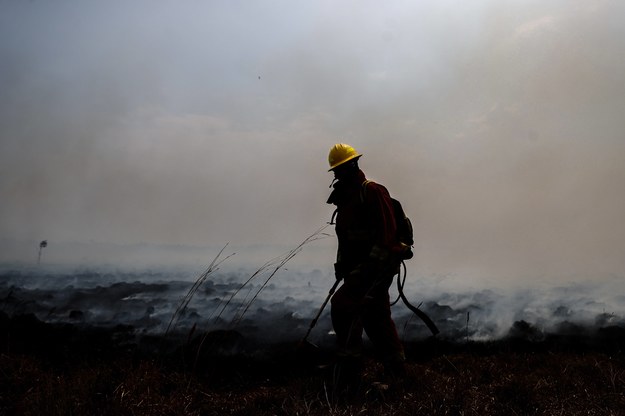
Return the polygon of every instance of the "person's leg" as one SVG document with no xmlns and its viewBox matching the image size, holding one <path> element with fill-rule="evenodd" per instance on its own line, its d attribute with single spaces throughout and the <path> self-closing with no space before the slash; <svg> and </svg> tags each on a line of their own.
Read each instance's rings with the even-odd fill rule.
<svg viewBox="0 0 625 416">
<path fill-rule="evenodd" d="M 354 288 L 347 284 L 343 284 L 336 292 L 331 299 L 331 315 L 333 327 L 337 337 L 337 344 L 341 353 L 359 353 L 362 345 L 362 336 L 363 328 L 360 316 L 361 301 L 361 297 Z"/>
<path fill-rule="evenodd" d="M 376 349 L 382 360 L 386 372 L 391 373 L 396 376 L 403 376 L 405 356 L 403 346 L 399 338 L 396 327 L 391 315 L 390 301 L 388 292 L 393 276 L 384 278 L 384 283 L 374 288 L 365 298 L 363 304 L 361 317 L 364 330 Z"/>
</svg>

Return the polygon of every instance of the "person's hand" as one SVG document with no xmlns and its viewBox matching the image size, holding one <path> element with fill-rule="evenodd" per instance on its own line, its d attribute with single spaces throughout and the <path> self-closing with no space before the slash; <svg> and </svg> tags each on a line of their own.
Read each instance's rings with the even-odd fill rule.
<svg viewBox="0 0 625 416">
<path fill-rule="evenodd" d="M 375 261 L 383 262 L 389 259 L 389 250 L 380 246 L 376 244 L 371 249 L 369 254 L 369 258 Z"/>
</svg>

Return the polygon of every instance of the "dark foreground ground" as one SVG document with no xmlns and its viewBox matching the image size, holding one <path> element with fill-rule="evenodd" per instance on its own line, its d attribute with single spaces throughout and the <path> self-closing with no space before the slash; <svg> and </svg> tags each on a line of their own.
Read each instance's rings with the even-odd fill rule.
<svg viewBox="0 0 625 416">
<path fill-rule="evenodd" d="M 402 382 L 392 382 L 384 378 L 381 366 L 370 357 L 360 383 L 347 393 L 335 387 L 331 369 L 318 366 L 333 359 L 328 351 L 298 348 L 297 343 L 275 345 L 257 344 L 234 332 L 218 332 L 181 337 L 144 337 L 138 340 L 130 327 L 100 328 L 45 324 L 32 315 L 9 317 L 0 313 L 0 415 L 625 415 L 625 330 L 619 327 L 606 328 L 591 335 L 547 336 L 532 342 L 521 332 L 498 342 L 478 343 L 471 342 L 455 343 L 432 339 L 407 345 L 408 375 Z"/>
</svg>

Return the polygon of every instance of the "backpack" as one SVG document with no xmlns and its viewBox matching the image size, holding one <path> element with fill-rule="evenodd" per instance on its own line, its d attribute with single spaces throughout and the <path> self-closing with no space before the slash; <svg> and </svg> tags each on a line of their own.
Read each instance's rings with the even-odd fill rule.
<svg viewBox="0 0 625 416">
<path fill-rule="evenodd" d="M 397 233 L 397 238 L 404 248 L 404 250 L 401 255 L 402 260 L 412 259 L 413 255 L 412 248 L 414 244 L 414 237 L 413 228 L 410 220 L 406 215 L 400 202 L 396 199 L 391 197 Z M 363 193 L 362 198 L 364 202 L 364 194 L 366 191 L 366 186 L 373 181 L 367 180 L 362 183 Z"/>
</svg>

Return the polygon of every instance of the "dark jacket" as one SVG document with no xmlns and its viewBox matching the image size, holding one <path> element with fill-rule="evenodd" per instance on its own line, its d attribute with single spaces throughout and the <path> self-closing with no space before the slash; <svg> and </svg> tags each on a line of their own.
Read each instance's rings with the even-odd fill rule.
<svg viewBox="0 0 625 416">
<path fill-rule="evenodd" d="M 347 273 L 363 263 L 388 259 L 401 248 L 397 236 L 393 206 L 388 190 L 383 186 L 374 182 L 367 182 L 365 175 L 360 169 L 356 176 L 348 180 L 341 180 L 334 185 L 334 189 L 327 202 L 337 206 L 336 225 L 336 232 L 338 239 L 338 247 L 337 262 Z"/>
</svg>

